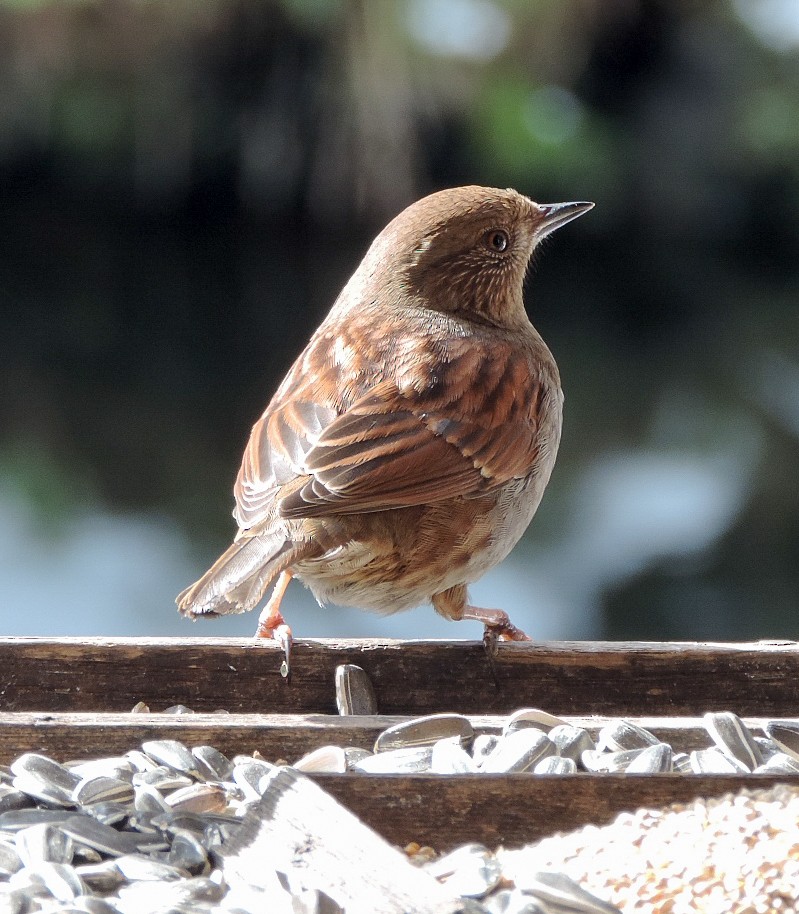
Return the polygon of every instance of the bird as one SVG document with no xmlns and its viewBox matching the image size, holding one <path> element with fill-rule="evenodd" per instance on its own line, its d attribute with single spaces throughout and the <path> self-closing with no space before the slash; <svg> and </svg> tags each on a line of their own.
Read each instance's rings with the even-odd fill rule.
<svg viewBox="0 0 799 914">
<path fill-rule="evenodd" d="M 551 475 L 561 436 L 563 396 L 556 360 L 526 314 L 522 290 L 534 250 L 549 234 L 594 207 L 588 202 L 540 204 L 512 189 L 465 186 L 437 191 L 409 205 L 380 232 L 251 431 L 234 487 L 237 533 L 232 544 L 198 581 L 176 597 L 180 614 L 192 618 L 250 611 L 274 588 L 259 618 L 256 637 L 274 639 L 283 648 L 282 675 L 288 678 L 293 635 L 279 608 L 291 577 L 307 586 L 321 606 L 330 603 L 389 614 L 427 603 L 447 619 L 481 621 L 487 640 L 530 641 L 502 610 L 472 606 L 467 587 L 508 555 L 532 520 Z"/>
</svg>

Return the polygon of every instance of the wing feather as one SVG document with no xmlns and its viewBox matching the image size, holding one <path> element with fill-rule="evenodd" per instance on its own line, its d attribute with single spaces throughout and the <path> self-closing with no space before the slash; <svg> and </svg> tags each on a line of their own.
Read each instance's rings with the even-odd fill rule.
<svg viewBox="0 0 799 914">
<path fill-rule="evenodd" d="M 236 517 L 241 527 L 250 527 L 275 514 L 292 519 L 406 507 L 459 496 L 475 497 L 513 478 L 532 473 L 559 425 L 560 396 L 556 378 L 540 370 L 540 362 L 511 344 L 481 345 L 474 340 L 451 340 L 449 361 L 435 360 L 435 373 L 429 371 L 430 360 L 418 359 L 402 366 L 396 377 L 380 379 L 354 393 L 351 402 L 315 402 L 321 391 L 339 389 L 335 378 L 314 379 L 313 385 L 297 382 L 269 407 L 254 427 L 236 484 Z"/>
</svg>

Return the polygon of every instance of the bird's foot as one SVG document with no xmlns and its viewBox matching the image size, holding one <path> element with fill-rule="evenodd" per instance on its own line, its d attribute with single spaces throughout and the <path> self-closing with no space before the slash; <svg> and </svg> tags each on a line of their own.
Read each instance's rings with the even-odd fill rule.
<svg viewBox="0 0 799 914">
<path fill-rule="evenodd" d="M 289 682 L 291 671 L 291 649 L 293 642 L 292 630 L 283 617 L 279 609 L 280 603 L 290 580 L 290 575 L 284 572 L 280 577 L 268 602 L 260 614 L 255 636 L 257 639 L 266 638 L 276 641 L 282 648 L 284 656 L 280 669 L 281 676 Z"/>
<path fill-rule="evenodd" d="M 526 633 L 510 622 L 508 614 L 502 610 L 481 608 L 467 605 L 462 618 L 481 622 L 485 625 L 484 638 L 484 643 L 492 648 L 492 654 L 495 649 L 497 641 L 528 641 L 532 640 Z"/>
<path fill-rule="evenodd" d="M 255 637 L 259 639 L 266 638 L 276 641 L 283 648 L 284 657 L 280 669 L 281 676 L 288 680 L 290 676 L 290 657 L 293 638 L 291 629 L 279 612 L 266 618 L 260 617 Z"/>
</svg>

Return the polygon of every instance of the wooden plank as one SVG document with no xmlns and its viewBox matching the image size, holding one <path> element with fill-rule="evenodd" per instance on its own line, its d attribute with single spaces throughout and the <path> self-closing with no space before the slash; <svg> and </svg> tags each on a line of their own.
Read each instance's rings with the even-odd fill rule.
<svg viewBox="0 0 799 914">
<path fill-rule="evenodd" d="M 347 717 L 318 715 L 224 715 L 206 714 L 174 715 L 170 714 L 9 712 L 0 714 L 0 764 L 7 764 L 23 752 L 32 751 L 43 753 L 61 761 L 123 753 L 149 739 L 177 739 L 190 746 L 211 744 L 228 755 L 260 753 L 269 761 L 285 760 L 291 763 L 307 752 L 324 745 L 358 746 L 371 749 L 378 734 L 386 728 L 409 718 L 395 715 Z M 630 717 L 633 722 L 650 730 L 679 752 L 708 747 L 712 742 L 699 718 Z M 471 716 L 476 733 L 500 732 L 504 718 L 497 716 Z M 609 718 L 568 716 L 566 722 L 586 728 L 595 738 Z M 756 734 L 760 734 L 767 719 L 746 717 L 744 722 Z"/>
<path fill-rule="evenodd" d="M 110 714 L 13 712 L 0 714 L 0 764 L 7 764 L 24 752 L 38 752 L 62 761 L 119 754 L 138 747 L 144 740 L 177 739 L 189 746 L 212 745 L 229 756 L 259 752 L 268 760 L 293 762 L 311 749 L 330 744 L 371 748 L 378 733 L 402 718 L 394 717 L 327 717 L 320 715 L 171 715 L 115 713 Z"/>
<path fill-rule="evenodd" d="M 380 776 L 314 775 L 314 780 L 389 841 L 403 847 L 412 840 L 444 852 L 466 842 L 477 841 L 491 848 L 520 846 L 560 831 L 569 831 L 588 824 L 603 825 L 613 820 L 619 813 L 645 807 L 659 808 L 675 802 L 688 803 L 698 797 L 719 796 L 745 788 L 766 788 L 778 783 L 799 783 L 799 776 L 739 775 L 692 776 L 676 774 L 640 775 L 611 774 L 550 776 L 517 774 L 513 775 L 464 775 L 442 778 L 430 775 L 402 776 Z"/>
<path fill-rule="evenodd" d="M 777 782 L 799 781 L 788 776 L 598 775 L 584 773 L 570 776 L 494 775 L 430 776 L 318 775 L 314 777 L 343 804 L 390 841 L 402 845 L 413 840 L 445 850 L 470 840 L 490 845 L 520 845 L 559 830 L 608 822 L 619 812 L 645 805 L 656 807 L 747 787 L 765 787 Z M 146 739 L 175 738 L 189 745 L 210 743 L 230 755 L 258 751 L 269 760 L 293 760 L 313 748 L 329 743 L 370 747 L 376 734 L 401 717 L 328 717 L 321 715 L 257 715 L 57 714 L 20 712 L 0 714 L 0 762 L 6 764 L 25 751 L 40 751 L 61 761 L 110 755 L 131 749 Z M 675 746 L 683 749 L 708 745 L 709 740 L 698 719 L 632 718 Z M 498 729 L 502 718 L 481 715 L 472 719 L 479 733 Z M 605 722 L 600 718 L 571 717 L 570 723 L 588 724 L 593 733 Z M 762 718 L 746 718 L 746 724 L 756 731 L 766 720 Z"/>
<path fill-rule="evenodd" d="M 795 686 L 799 673 L 799 648 L 795 642 L 731 644 L 687 643 L 544 642 L 528 644 L 501 644 L 491 667 L 480 642 L 413 642 L 362 640 L 300 641 L 295 645 L 291 685 L 279 676 L 280 655 L 276 645 L 247 639 L 80 639 L 0 638 L 0 707 L 7 711 L 127 711 L 140 699 L 156 711 L 180 702 L 197 711 L 335 713 L 333 671 L 340 662 L 363 665 L 374 683 L 381 714 L 420 714 L 443 710 L 471 713 L 504 713 L 524 705 L 541 707 L 555 714 L 610 714 L 616 715 L 699 714 L 711 710 L 731 710 L 741 715 L 787 716 L 796 713 Z"/>
</svg>

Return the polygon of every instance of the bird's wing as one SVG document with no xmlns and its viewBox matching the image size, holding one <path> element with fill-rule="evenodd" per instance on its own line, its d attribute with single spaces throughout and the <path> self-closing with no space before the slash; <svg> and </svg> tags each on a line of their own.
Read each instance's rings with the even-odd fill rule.
<svg viewBox="0 0 799 914">
<path fill-rule="evenodd" d="M 255 527 L 274 515 L 276 498 L 282 490 L 305 478 L 305 458 L 325 428 L 329 426 L 337 416 L 337 409 L 304 398 L 297 397 L 282 399 L 277 395 L 274 401 L 253 427 L 234 488 L 235 503 L 234 516 L 242 530 Z"/>
<path fill-rule="evenodd" d="M 461 496 L 476 496 L 513 478 L 529 475 L 546 449 L 558 443 L 541 430 L 553 428 L 552 418 L 561 405 L 556 384 L 536 376 L 527 355 L 509 345 L 493 343 L 490 349 L 459 340 L 446 363 L 437 363 L 433 374 L 421 363 L 407 367 L 400 378 L 381 381 L 340 413 L 328 406 L 292 399 L 265 415 L 254 428 L 236 485 L 237 518 L 242 526 L 251 526 L 276 509 L 281 517 L 296 518 L 377 511 L 426 503 Z"/>
</svg>

